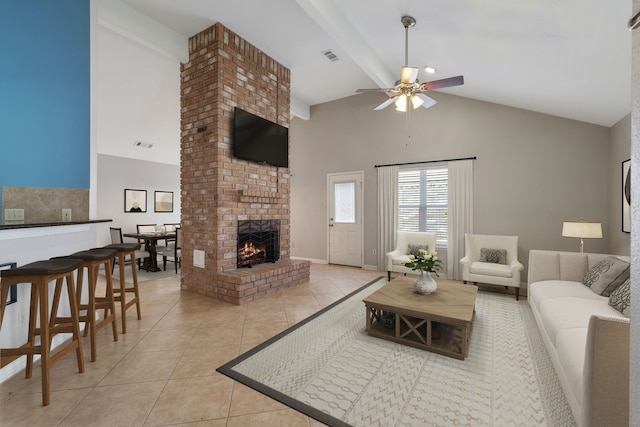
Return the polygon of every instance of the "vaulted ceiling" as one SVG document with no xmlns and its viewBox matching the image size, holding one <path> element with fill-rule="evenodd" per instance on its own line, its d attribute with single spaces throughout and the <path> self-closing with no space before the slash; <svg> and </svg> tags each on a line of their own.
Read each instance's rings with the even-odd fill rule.
<svg viewBox="0 0 640 427">
<path fill-rule="evenodd" d="M 437 73 L 429 76 L 421 69 L 418 79 L 423 82 L 463 74 L 465 85 L 442 90 L 447 93 L 607 126 L 611 126 L 630 112 L 631 36 L 626 24 L 632 12 L 630 0 L 604 2 L 596 0 L 548 0 L 526 1 L 470 0 L 246 0 L 221 1 L 200 0 L 121 0 L 126 4 L 187 38 L 219 21 L 291 70 L 292 102 L 303 117 L 310 106 L 354 95 L 357 88 L 392 87 L 400 77 L 400 68 L 404 65 L 405 31 L 400 20 L 403 15 L 412 15 L 418 23 L 409 32 L 408 65 L 422 68 L 426 65 L 437 67 Z M 324 55 L 329 50 L 339 58 L 333 62 Z M 387 95 L 380 93 L 380 103 Z"/>
</svg>

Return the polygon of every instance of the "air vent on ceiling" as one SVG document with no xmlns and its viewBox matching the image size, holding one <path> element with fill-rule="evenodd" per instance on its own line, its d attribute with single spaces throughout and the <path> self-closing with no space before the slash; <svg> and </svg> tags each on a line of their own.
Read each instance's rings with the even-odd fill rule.
<svg viewBox="0 0 640 427">
<path fill-rule="evenodd" d="M 334 61 L 334 62 L 339 60 L 339 58 L 334 52 L 330 50 L 327 50 L 322 52 L 329 60 Z"/>
<path fill-rule="evenodd" d="M 153 146 L 154 145 L 150 143 L 146 143 L 141 141 L 136 141 L 134 144 L 134 146 L 144 148 L 152 148 Z"/>
</svg>

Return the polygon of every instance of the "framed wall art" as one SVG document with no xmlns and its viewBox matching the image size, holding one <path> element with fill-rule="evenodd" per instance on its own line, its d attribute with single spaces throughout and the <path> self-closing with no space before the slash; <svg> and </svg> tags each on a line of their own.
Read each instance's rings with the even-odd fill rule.
<svg viewBox="0 0 640 427">
<path fill-rule="evenodd" d="M 147 194 L 146 190 L 125 189 L 125 199 L 124 212 L 147 212 Z"/>
<path fill-rule="evenodd" d="M 7 301 L 6 300 L 4 304 L 9 305 L 17 302 L 17 285 L 10 285 L 10 289 Z M 8 262 L 10 263 L 4 263 L 0 264 L 0 270 L 12 269 L 17 267 L 17 263 L 13 262 Z"/>
<path fill-rule="evenodd" d="M 622 162 L 622 231 L 630 234 L 631 228 L 631 177 L 630 173 L 631 159 Z"/>
<path fill-rule="evenodd" d="M 154 212 L 173 212 L 173 192 L 161 191 L 154 191 Z"/>
</svg>

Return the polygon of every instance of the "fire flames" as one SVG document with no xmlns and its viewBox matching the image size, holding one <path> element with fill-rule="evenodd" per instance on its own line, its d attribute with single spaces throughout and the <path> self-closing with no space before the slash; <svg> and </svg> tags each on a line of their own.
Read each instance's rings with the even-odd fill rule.
<svg viewBox="0 0 640 427">
<path fill-rule="evenodd" d="M 250 241 L 245 243 L 243 247 L 238 250 L 239 264 L 244 265 L 253 264 L 257 263 L 264 262 L 266 258 L 266 246 L 258 246 L 253 242 Z"/>
</svg>

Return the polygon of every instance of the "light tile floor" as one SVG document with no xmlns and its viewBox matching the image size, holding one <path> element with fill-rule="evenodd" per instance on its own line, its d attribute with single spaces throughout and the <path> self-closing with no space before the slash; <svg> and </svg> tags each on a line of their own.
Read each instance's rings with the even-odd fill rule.
<svg viewBox="0 0 640 427">
<path fill-rule="evenodd" d="M 291 426 L 316 427 L 322 424 L 216 372 L 217 367 L 385 273 L 357 268 L 312 264 L 310 282 L 275 292 L 259 300 L 240 306 L 236 306 L 181 290 L 179 276 L 171 276 L 140 283 L 142 306 L 142 320 L 137 320 L 134 307 L 127 311 L 127 334 L 119 334 L 119 341 L 114 342 L 108 327 L 99 332 L 97 362 L 90 362 L 89 337 L 83 340 L 85 372 L 78 374 L 73 352 L 51 368 L 51 405 L 46 407 L 41 406 L 41 386 L 39 364 L 35 367 L 33 378 L 26 380 L 22 371 L 0 385 L 0 426 L 159 426 L 164 425 L 229 427 L 252 426 Z"/>
</svg>

